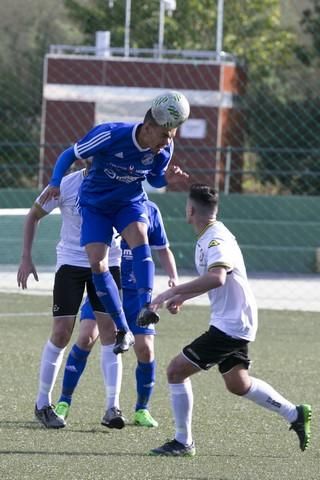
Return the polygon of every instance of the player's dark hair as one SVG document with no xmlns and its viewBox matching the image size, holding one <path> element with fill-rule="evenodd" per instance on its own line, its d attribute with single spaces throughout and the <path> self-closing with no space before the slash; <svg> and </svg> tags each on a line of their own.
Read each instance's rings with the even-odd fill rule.
<svg viewBox="0 0 320 480">
<path fill-rule="evenodd" d="M 146 112 L 143 123 L 148 123 L 153 125 L 158 126 L 157 122 L 155 120 L 152 115 L 151 109 L 150 109 Z"/>
<path fill-rule="evenodd" d="M 216 212 L 218 205 L 218 194 L 214 188 L 204 184 L 193 184 L 190 188 L 189 194 L 189 198 L 199 206 L 203 211 L 210 212 Z"/>
</svg>

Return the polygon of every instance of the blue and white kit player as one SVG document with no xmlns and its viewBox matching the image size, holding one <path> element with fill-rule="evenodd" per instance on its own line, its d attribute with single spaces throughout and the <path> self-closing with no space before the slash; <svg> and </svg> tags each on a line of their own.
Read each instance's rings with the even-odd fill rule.
<svg viewBox="0 0 320 480">
<path fill-rule="evenodd" d="M 122 240 L 121 245 L 122 254 L 121 259 L 121 279 L 124 311 L 130 328 L 135 338 L 135 352 L 137 359 L 136 372 L 135 370 L 137 397 L 133 421 L 136 425 L 144 427 L 158 427 L 158 422 L 150 415 L 149 404 L 154 388 L 156 372 L 156 366 L 154 348 L 154 340 L 155 330 L 154 325 L 139 326 L 135 323 L 140 307 L 135 276 L 133 272 L 133 258 L 131 250 L 126 242 Z M 152 250 L 157 252 L 160 264 L 168 277 L 168 287 L 174 287 L 177 283 L 177 272 L 175 260 L 169 244 L 161 214 L 156 204 L 148 200 L 146 203 L 149 221 L 148 232 L 149 245 Z M 125 421 L 120 409 L 119 398 L 120 388 L 117 389 L 117 395 L 116 404 L 110 402 L 110 390 L 114 391 L 114 385 L 121 385 L 122 369 L 117 368 L 117 381 L 111 372 L 105 376 L 106 398 L 106 412 L 102 420 L 102 424 L 110 428 L 123 428 Z M 95 315 L 87 297 L 81 308 L 81 318 L 95 320 Z M 78 382 L 83 370 L 78 373 Z M 59 402 L 66 399 L 60 398 Z M 111 379 L 113 384 L 109 385 Z"/>
<path fill-rule="evenodd" d="M 79 198 L 82 220 L 81 245 L 86 247 L 89 261 L 93 274 L 93 281 L 100 300 L 115 322 L 118 331 L 115 346 L 115 353 L 127 351 L 134 342 L 134 337 L 129 328 L 122 306 L 118 290 L 108 268 L 106 260 L 114 226 L 132 249 L 133 265 L 140 305 L 137 322 L 142 325 L 157 323 L 160 316 L 149 308 L 152 296 L 154 268 L 147 236 L 148 218 L 145 202 L 147 197 L 141 183 L 146 179 L 151 186 L 158 188 L 185 180 L 188 175 L 175 165 L 168 167 L 173 153 L 173 142 L 178 126 L 187 119 L 190 111 L 187 99 L 178 92 L 168 92 L 155 98 L 142 123 L 138 124 L 120 123 L 106 123 L 95 127 L 80 140 L 61 154 L 56 162 L 50 184 L 42 198 L 42 202 L 59 195 L 59 188 L 62 177 L 76 159 L 85 159 L 92 157 L 92 166 L 80 189 Z"/>
</svg>

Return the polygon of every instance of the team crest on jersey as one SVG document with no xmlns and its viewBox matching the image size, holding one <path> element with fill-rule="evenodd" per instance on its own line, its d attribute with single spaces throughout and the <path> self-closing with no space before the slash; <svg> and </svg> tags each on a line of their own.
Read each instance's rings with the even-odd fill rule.
<svg viewBox="0 0 320 480">
<path fill-rule="evenodd" d="M 153 163 L 154 155 L 149 153 L 149 154 L 146 155 L 142 158 L 141 163 L 144 165 L 149 165 Z"/>
<path fill-rule="evenodd" d="M 217 240 L 214 240 L 210 241 L 210 242 L 208 246 L 208 248 L 214 247 L 219 245 L 220 244 Z"/>
</svg>

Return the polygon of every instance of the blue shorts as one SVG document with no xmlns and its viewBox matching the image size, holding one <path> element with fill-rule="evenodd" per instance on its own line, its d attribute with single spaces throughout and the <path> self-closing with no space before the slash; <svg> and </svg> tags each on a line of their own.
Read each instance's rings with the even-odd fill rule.
<svg viewBox="0 0 320 480">
<path fill-rule="evenodd" d="M 123 307 L 129 327 L 133 334 L 136 335 L 140 334 L 147 335 L 155 335 L 155 329 L 153 325 L 149 325 L 148 327 L 140 327 L 136 325 L 136 321 L 140 308 L 138 296 L 136 290 L 123 289 Z M 87 297 L 81 307 L 80 314 L 80 321 L 85 319 L 88 320 L 95 320 L 95 316 L 89 301 Z"/>
<path fill-rule="evenodd" d="M 148 224 L 148 215 L 147 208 L 144 201 L 138 201 L 134 203 L 129 203 L 125 206 L 115 207 L 107 213 L 104 213 L 86 206 L 81 207 L 81 214 L 82 220 L 80 246 L 84 246 L 91 243 L 104 243 L 110 245 L 113 233 L 113 226 L 119 234 L 132 222 L 142 222 Z"/>
</svg>

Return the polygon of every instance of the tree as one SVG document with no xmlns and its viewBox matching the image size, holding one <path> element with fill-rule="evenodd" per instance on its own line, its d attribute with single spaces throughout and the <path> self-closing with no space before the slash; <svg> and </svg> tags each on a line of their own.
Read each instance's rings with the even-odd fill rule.
<svg viewBox="0 0 320 480">
<path fill-rule="evenodd" d="M 0 167 L 1 171 L 0 182 L 0 187 L 28 186 L 36 183 L 38 173 L 40 134 L 40 121 L 42 97 L 42 70 L 44 56 L 47 52 L 50 44 L 81 37 L 75 28 L 65 28 L 65 19 L 62 0 L 53 3 L 49 0 L 33 0 L 29 3 L 22 0 L 13 0 L 5 5 L 1 2 L 0 9 L 0 133 Z"/>
<path fill-rule="evenodd" d="M 315 64 L 319 65 L 320 55 L 320 0 L 310 0 L 312 4 L 311 8 L 306 8 L 303 12 L 301 21 L 300 22 L 303 32 L 310 38 L 311 42 L 311 46 L 298 46 L 296 50 L 298 57 L 302 63 L 309 67 Z"/>
<path fill-rule="evenodd" d="M 279 0 L 228 0 L 225 4 L 224 31 L 224 50 L 231 53 L 244 60 L 250 65 L 251 75 L 269 77 L 276 68 L 288 64 L 294 51 L 294 33 L 281 27 Z M 176 0 L 177 7 L 172 16 L 165 16 L 165 48 L 170 49 L 215 50 L 215 36 L 217 5 L 216 0 Z M 94 33 L 98 30 L 111 30 L 111 43 L 113 47 L 122 47 L 124 34 L 125 1 L 113 0 L 113 7 L 105 0 L 92 0 L 84 3 L 79 0 L 65 0 L 65 5 L 70 17 L 85 34 L 88 42 L 92 44 L 94 40 Z M 131 47 L 146 48 L 153 48 L 158 40 L 159 16 L 159 0 L 151 0 L 144 2 L 133 0 L 132 5 L 131 30 Z"/>
<path fill-rule="evenodd" d="M 246 94 L 242 100 L 242 107 L 244 112 L 246 133 L 246 147 L 256 151 L 257 176 L 262 183 L 276 183 L 281 189 L 295 193 L 301 188 L 305 191 L 313 192 L 320 189 L 318 177 L 305 176 L 305 172 L 311 172 L 316 169 L 315 156 L 310 151 L 319 145 L 319 133 L 317 108 L 320 102 L 308 98 L 306 89 L 301 88 L 301 64 L 299 75 L 295 74 L 299 65 L 295 55 L 297 48 L 295 32 L 281 25 L 280 2 L 276 0 L 229 0 L 224 3 L 224 33 L 223 48 L 243 61 L 247 68 L 247 82 Z M 177 0 L 177 9 L 171 17 L 166 16 L 165 25 L 165 48 L 170 49 L 215 50 L 216 0 Z M 112 46 L 123 47 L 123 31 L 125 2 L 114 0 L 113 8 L 108 7 L 108 2 L 100 0 L 92 0 L 84 5 L 78 0 L 65 0 L 65 4 L 71 17 L 85 34 L 88 42 L 92 43 L 94 31 L 101 29 L 110 30 Z M 144 3 L 132 0 L 131 46 L 150 48 L 157 42 L 158 28 L 159 0 Z M 294 84 L 297 76 L 299 88 Z M 311 181 L 306 187 L 306 178 Z M 320 0 L 313 1 L 320 4 Z"/>
<path fill-rule="evenodd" d="M 112 47 L 124 47 L 125 0 L 114 0 L 112 9 L 108 0 L 34 0 L 12 0 L 0 3 L 0 162 L 2 186 L 30 184 L 36 178 L 40 137 L 40 121 L 42 94 L 42 63 L 51 43 L 82 43 L 93 45 L 96 30 L 110 30 Z M 285 115 L 290 124 L 287 130 L 293 133 L 299 130 L 303 110 L 309 114 L 302 118 L 315 118 L 312 102 L 317 96 L 317 90 L 308 86 L 306 82 L 301 82 L 301 63 L 296 60 L 295 53 L 299 54 L 294 32 L 281 24 L 279 0 L 229 0 L 224 2 L 224 36 L 223 49 L 234 55 L 246 65 L 248 75 L 247 92 L 242 104 L 248 125 L 246 140 L 248 147 L 264 145 L 267 137 L 269 146 L 285 147 L 288 143 L 287 135 L 279 135 L 274 108 L 280 109 L 282 123 Z M 215 40 L 217 0 L 176 0 L 177 7 L 172 16 L 166 15 L 164 45 L 168 49 L 215 50 Z M 153 48 L 158 41 L 159 17 L 159 0 L 140 1 L 132 0 L 130 47 Z M 314 40 L 312 45 L 313 51 L 319 54 L 320 44 L 318 24 L 319 18 L 320 0 L 311 0 L 314 8 L 304 12 L 302 27 Z M 306 136 L 301 141 L 303 145 L 315 148 L 317 142 Z M 261 172 L 267 163 L 267 157 L 262 155 L 259 159 L 258 165 Z M 16 165 L 28 165 L 25 175 L 18 175 Z M 316 128 L 312 122 L 308 126 L 316 133 Z M 266 125 L 270 131 L 267 136 Z"/>
</svg>

